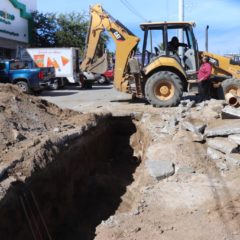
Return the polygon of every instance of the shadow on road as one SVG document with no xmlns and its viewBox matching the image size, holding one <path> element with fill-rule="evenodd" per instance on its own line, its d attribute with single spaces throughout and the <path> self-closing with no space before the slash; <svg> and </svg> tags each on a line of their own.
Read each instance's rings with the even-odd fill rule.
<svg viewBox="0 0 240 240">
<path fill-rule="evenodd" d="M 77 91 L 73 92 L 57 90 L 55 91 L 45 91 L 40 94 L 40 96 L 49 97 L 53 97 L 68 96 L 73 95 L 78 93 Z"/>
<path fill-rule="evenodd" d="M 149 105 L 149 103 L 144 99 L 122 99 L 120 100 L 111 100 L 110 102 L 114 103 L 115 102 L 122 103 L 137 104 L 142 104 Z"/>
<path fill-rule="evenodd" d="M 93 86 L 93 88 L 91 89 L 81 89 L 84 90 L 104 90 L 111 89 L 114 87 L 111 85 L 107 86 Z"/>
<path fill-rule="evenodd" d="M 84 91 L 99 90 L 103 90 L 112 89 L 113 87 L 113 85 L 106 85 L 102 86 L 98 85 L 92 85 L 94 86 L 90 89 L 84 88 L 79 87 L 81 86 L 68 85 L 70 86 L 66 86 L 62 89 L 65 90 L 76 90 L 81 91 L 79 90 Z"/>
</svg>

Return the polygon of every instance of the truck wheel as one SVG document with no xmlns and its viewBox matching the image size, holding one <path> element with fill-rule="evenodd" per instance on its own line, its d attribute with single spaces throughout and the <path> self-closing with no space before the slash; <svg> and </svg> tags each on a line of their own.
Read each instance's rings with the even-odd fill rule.
<svg viewBox="0 0 240 240">
<path fill-rule="evenodd" d="M 221 99 L 225 99 L 225 95 L 228 93 L 232 93 L 232 94 L 240 97 L 240 79 L 228 79 L 224 80 L 218 90 L 219 90 L 218 93 L 218 97 Z"/>
<path fill-rule="evenodd" d="M 99 85 L 100 84 L 103 84 L 107 82 L 107 80 L 105 76 L 101 75 L 98 80 Z"/>
<path fill-rule="evenodd" d="M 163 72 L 158 72 L 152 75 L 147 81 L 145 87 L 145 94 L 146 98 L 153 106 L 158 107 L 166 107 L 175 106 L 180 102 L 183 92 L 183 84 L 181 80 L 175 73 L 167 71 L 161 71 Z"/>
<path fill-rule="evenodd" d="M 53 84 L 50 85 L 50 89 L 53 90 L 58 90 L 59 88 L 59 84 L 58 80 L 56 81 L 54 81 Z"/>
<path fill-rule="evenodd" d="M 18 87 L 19 87 L 22 92 L 26 93 L 30 93 L 30 90 L 27 82 L 23 81 L 19 81 L 16 83 Z"/>
</svg>

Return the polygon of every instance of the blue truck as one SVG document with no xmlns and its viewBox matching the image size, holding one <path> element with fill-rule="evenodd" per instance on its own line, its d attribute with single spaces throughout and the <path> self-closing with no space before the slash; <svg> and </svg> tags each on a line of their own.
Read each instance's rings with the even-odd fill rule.
<svg viewBox="0 0 240 240">
<path fill-rule="evenodd" d="M 54 68 L 51 67 L 41 68 L 36 67 L 33 61 L 6 60 L 0 60 L 0 83 L 8 83 L 17 84 L 23 92 L 28 93 L 40 92 L 42 90 L 49 86 L 49 85 L 53 80 L 55 77 L 55 72 Z"/>
</svg>

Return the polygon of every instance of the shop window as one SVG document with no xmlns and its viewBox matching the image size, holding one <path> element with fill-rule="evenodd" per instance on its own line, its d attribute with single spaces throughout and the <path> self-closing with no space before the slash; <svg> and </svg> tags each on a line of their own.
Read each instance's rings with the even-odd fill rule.
<svg viewBox="0 0 240 240">
<path fill-rule="evenodd" d="M 0 48 L 0 58 L 3 59 L 12 59 L 13 57 L 12 56 L 13 50 L 11 49 Z"/>
</svg>

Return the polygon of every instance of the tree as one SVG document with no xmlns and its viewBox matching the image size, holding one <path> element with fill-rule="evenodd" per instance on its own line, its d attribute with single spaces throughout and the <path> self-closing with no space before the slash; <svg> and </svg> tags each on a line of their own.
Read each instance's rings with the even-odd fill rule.
<svg viewBox="0 0 240 240">
<path fill-rule="evenodd" d="M 56 33 L 57 46 L 62 47 L 76 47 L 80 48 L 80 52 L 84 52 L 83 51 L 85 44 L 85 40 L 87 33 L 88 26 L 88 22 L 84 15 L 85 14 L 72 12 L 73 13 L 65 14 L 60 14 L 57 19 L 57 21 L 59 29 Z"/>
<path fill-rule="evenodd" d="M 85 45 L 85 41 L 87 34 L 88 29 L 89 21 L 86 17 L 86 13 L 78 13 L 74 12 L 65 14 L 61 14 L 57 15 L 54 13 L 44 13 L 35 12 L 33 15 L 33 34 L 32 38 L 33 40 L 31 46 L 40 47 L 76 47 L 80 49 L 80 55 L 82 56 L 84 51 Z M 106 34 L 102 34 L 97 48 L 97 54 L 99 55 L 106 47 L 107 42 L 109 38 Z"/>
<path fill-rule="evenodd" d="M 30 43 L 32 47 L 52 47 L 56 46 L 56 37 L 57 27 L 56 14 L 52 13 L 44 13 L 34 12 L 33 14 L 32 33 L 32 39 L 31 43 Z"/>
</svg>

